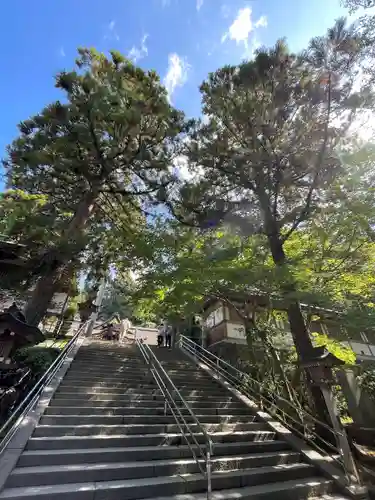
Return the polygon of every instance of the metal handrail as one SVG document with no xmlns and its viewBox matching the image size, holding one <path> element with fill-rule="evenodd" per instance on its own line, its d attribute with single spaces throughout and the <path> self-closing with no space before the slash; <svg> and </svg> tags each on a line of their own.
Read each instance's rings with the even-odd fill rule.
<svg viewBox="0 0 375 500">
<path fill-rule="evenodd" d="M 76 333 L 66 345 L 59 355 L 50 366 L 25 397 L 17 407 L 12 414 L 0 429 L 0 436 L 4 435 L 0 442 L 0 456 L 14 435 L 23 419 L 26 415 L 36 404 L 43 389 L 48 385 L 59 369 L 86 327 L 86 323 L 83 323 L 78 329 Z"/>
<path fill-rule="evenodd" d="M 201 473 L 207 480 L 207 500 L 211 500 L 212 496 L 211 459 L 213 452 L 213 444 L 212 440 L 196 416 L 193 411 L 171 379 L 149 346 L 136 338 L 136 343 L 160 391 L 164 397 L 164 414 L 166 415 L 168 406 L 184 439 L 189 447 Z M 181 411 L 181 404 L 187 411 L 197 426 L 199 431 L 205 437 L 205 447 L 202 447 L 198 442 L 195 435 L 186 419 Z M 200 456 L 200 459 L 194 450 L 188 437 L 189 435 L 197 448 Z M 205 469 L 202 465 L 202 460 L 205 464 Z"/>
<path fill-rule="evenodd" d="M 261 386 L 260 382 L 220 358 L 184 335 L 180 335 L 179 340 L 179 345 L 180 349 L 192 355 L 193 357 L 207 365 L 225 379 L 228 383 L 251 399 L 255 399 L 258 402 L 266 402 L 271 407 L 267 409 L 272 416 L 281 421 L 284 425 L 302 438 L 324 455 L 327 455 L 327 451 L 316 443 L 316 441 L 311 439 L 303 432 L 299 431 L 294 424 L 306 426 L 305 422 L 297 420 L 278 405 L 279 402 L 287 403 L 290 407 L 294 409 L 301 418 L 301 412 L 310 423 L 315 422 L 330 432 L 334 435 L 338 444 L 336 447 L 314 432 L 310 428 L 309 433 L 316 438 L 326 447 L 334 451 L 339 457 L 331 456 L 332 460 L 336 461 L 340 467 L 343 467 L 346 475 L 349 480 L 357 483 L 361 482 L 354 460 L 350 451 L 346 450 L 340 445 L 342 438 L 346 437 L 345 431 L 339 432 L 310 414 L 302 407 L 297 406 L 281 396 L 275 394 L 276 401 L 273 401 L 268 397 L 258 392 L 252 387 L 246 387 L 243 383 L 249 382 Z M 234 375 L 229 373 L 229 369 L 236 373 Z M 292 424 L 285 419 L 292 421 Z M 350 453 L 349 458 L 346 453 Z"/>
</svg>

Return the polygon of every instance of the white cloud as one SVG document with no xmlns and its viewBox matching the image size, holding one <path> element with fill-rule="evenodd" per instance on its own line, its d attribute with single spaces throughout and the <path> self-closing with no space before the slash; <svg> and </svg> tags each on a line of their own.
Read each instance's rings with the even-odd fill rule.
<svg viewBox="0 0 375 500">
<path fill-rule="evenodd" d="M 140 47 L 137 47 L 133 46 L 128 55 L 128 58 L 133 60 L 135 64 L 138 60 L 139 60 L 147 56 L 148 54 L 148 49 L 146 45 L 147 37 L 148 39 L 148 34 L 145 34 L 142 38 Z"/>
<path fill-rule="evenodd" d="M 167 73 L 164 79 L 164 84 L 168 92 L 170 101 L 176 88 L 182 86 L 186 83 L 190 66 L 185 59 L 181 58 L 177 53 L 173 53 L 169 55 L 169 61 Z"/>
<path fill-rule="evenodd" d="M 263 27 L 267 27 L 268 25 L 268 21 L 266 16 L 262 15 L 254 24 L 255 28 Z"/>
<path fill-rule="evenodd" d="M 118 41 L 121 39 L 120 38 L 116 30 L 116 22 L 115 20 L 111 20 L 108 25 L 107 28 L 107 32 L 104 37 L 105 40 L 113 40 Z"/>
<path fill-rule="evenodd" d="M 222 43 L 229 37 L 231 40 L 235 40 L 237 44 L 241 42 L 247 44 L 247 40 L 250 33 L 252 31 L 251 8 L 247 7 L 239 10 L 236 18 L 230 26 L 228 31 L 224 34 L 222 38 Z"/>
<path fill-rule="evenodd" d="M 262 16 L 253 24 L 252 17 L 252 10 L 250 7 L 246 7 L 239 10 L 235 19 L 229 28 L 229 30 L 222 36 L 221 41 L 223 44 L 227 39 L 234 40 L 238 44 L 243 43 L 248 51 L 248 42 L 250 34 L 254 29 L 267 26 L 267 20 L 266 16 Z"/>
<path fill-rule="evenodd" d="M 205 0 L 196 0 L 196 7 L 197 11 L 199 11 L 203 5 L 204 1 Z"/>
</svg>

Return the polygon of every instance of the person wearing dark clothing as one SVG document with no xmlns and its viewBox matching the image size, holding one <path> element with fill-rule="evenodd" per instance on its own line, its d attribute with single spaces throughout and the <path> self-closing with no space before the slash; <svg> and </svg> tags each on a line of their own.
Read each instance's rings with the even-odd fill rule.
<svg viewBox="0 0 375 500">
<path fill-rule="evenodd" d="M 168 330 L 166 331 L 165 340 L 166 346 L 168 349 L 172 349 L 171 348 L 172 337 L 170 328 L 168 328 Z"/>
<path fill-rule="evenodd" d="M 161 347 L 163 344 L 165 332 L 164 334 L 164 326 L 162 323 L 159 327 L 158 331 L 157 342 L 157 347 Z"/>
</svg>

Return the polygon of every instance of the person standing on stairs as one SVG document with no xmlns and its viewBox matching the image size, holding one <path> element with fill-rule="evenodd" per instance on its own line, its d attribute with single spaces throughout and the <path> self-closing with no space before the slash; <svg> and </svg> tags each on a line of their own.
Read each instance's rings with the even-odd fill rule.
<svg viewBox="0 0 375 500">
<path fill-rule="evenodd" d="M 165 333 L 164 323 L 161 323 L 159 326 L 158 330 L 157 343 L 157 347 L 161 347 L 163 344 Z"/>
<path fill-rule="evenodd" d="M 123 343 L 127 334 L 127 333 L 131 326 L 131 324 L 128 318 L 125 318 L 125 319 L 121 321 L 120 332 L 120 343 Z"/>
<path fill-rule="evenodd" d="M 165 346 L 170 350 L 171 350 L 172 336 L 172 327 L 166 322 L 164 322 L 165 341 Z"/>
</svg>

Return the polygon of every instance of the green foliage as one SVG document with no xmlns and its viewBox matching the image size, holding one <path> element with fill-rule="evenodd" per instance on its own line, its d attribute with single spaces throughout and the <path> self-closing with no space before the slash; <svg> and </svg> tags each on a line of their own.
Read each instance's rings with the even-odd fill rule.
<svg viewBox="0 0 375 500">
<path fill-rule="evenodd" d="M 339 342 L 327 336 L 327 335 L 316 332 L 312 332 L 313 337 L 315 346 L 326 346 L 327 350 L 338 358 L 343 361 L 348 365 L 352 365 L 356 363 L 356 356 L 353 350 L 343 345 Z"/>
<path fill-rule="evenodd" d="M 123 275 L 117 274 L 115 278 L 111 280 L 107 283 L 100 312 L 101 319 L 106 320 L 116 315 L 121 319 L 129 318 L 133 318 L 134 303 L 133 302 L 133 296 L 135 288 L 135 284 L 129 274 Z"/>
<path fill-rule="evenodd" d="M 284 40 L 258 51 L 252 60 L 211 72 L 201 86 L 202 109 L 208 120 L 185 122 L 183 114 L 172 108 L 156 73 L 143 71 L 115 51 L 108 57 L 92 49 L 80 49 L 75 70 L 58 74 L 55 85 L 64 93 L 64 102 L 55 102 L 19 125 L 20 135 L 9 147 L 5 165 L 10 191 L 0 201 L 0 230 L 18 241 L 29 242 L 38 257 L 43 244 L 48 250 L 42 273 L 57 280 L 72 263 L 85 272 L 88 281 L 87 300 L 92 298 L 102 277 L 111 269 L 116 272 L 104 298 L 102 314 L 105 319 L 114 314 L 149 323 L 163 317 L 180 324 L 191 315 L 200 312 L 204 298 L 210 296 L 227 302 L 245 295 L 262 296 L 269 301 L 262 312 L 241 308 L 248 335 L 248 368 L 267 393 L 275 392 L 309 406 L 304 377 L 296 366 L 297 353 L 311 344 L 308 327 L 313 317 L 339 323 L 342 335 L 372 331 L 374 323 L 375 205 L 373 196 L 375 153 L 374 144 L 366 144 L 351 130 L 356 118 L 373 109 L 374 18 L 368 15 L 352 26 L 340 18 L 325 35 L 314 38 L 302 53 L 292 54 Z M 354 354 L 327 335 L 313 334 L 315 345 L 324 345 L 347 363 L 354 363 Z M 175 158 L 183 153 L 194 178 L 177 180 L 172 172 Z M 277 351 L 285 342 L 285 328 L 288 320 L 297 349 Z M 169 206 L 169 216 L 146 218 L 160 202 Z M 34 299 L 52 293 L 56 284 L 43 282 L 34 294 Z M 346 4 L 352 8 L 370 4 L 359 0 L 347 0 Z M 129 280 L 129 270 L 139 271 L 137 284 Z M 72 316 L 76 301 L 71 302 L 66 316 Z"/>
<path fill-rule="evenodd" d="M 8 157 L 4 163 L 9 187 L 25 189 L 29 193 L 45 197 L 62 212 L 73 212 L 73 216 L 66 224 L 59 242 L 43 259 L 47 264 L 44 268 L 45 279 L 39 282 L 26 309 L 26 316 L 37 324 L 57 286 L 63 269 L 75 259 L 81 258 L 94 274 L 101 275 L 115 259 L 123 265 L 129 265 L 137 247 L 133 244 L 144 223 L 143 211 L 148 205 L 159 202 L 159 195 L 173 180 L 169 164 L 178 147 L 178 137 L 184 130 L 184 115 L 170 106 L 166 92 L 154 70 L 145 72 L 114 51 L 109 58 L 93 49 L 79 49 L 75 70 L 57 74 L 55 86 L 64 93 L 64 103 L 58 101 L 46 106 L 39 114 L 19 123 L 20 134 L 8 148 Z M 87 252 L 83 252 L 89 242 L 91 247 Z"/>
<path fill-rule="evenodd" d="M 35 346 L 18 349 L 14 357 L 15 361 L 21 363 L 30 368 L 34 378 L 39 378 L 49 367 L 57 357 L 60 353 L 59 349 L 55 348 L 51 348 Z"/>
<path fill-rule="evenodd" d="M 372 400 L 374 403 L 375 401 L 375 371 L 374 369 L 370 367 L 366 369 L 362 371 L 362 372 L 358 377 L 358 381 L 360 386 L 365 392 Z"/>
</svg>

